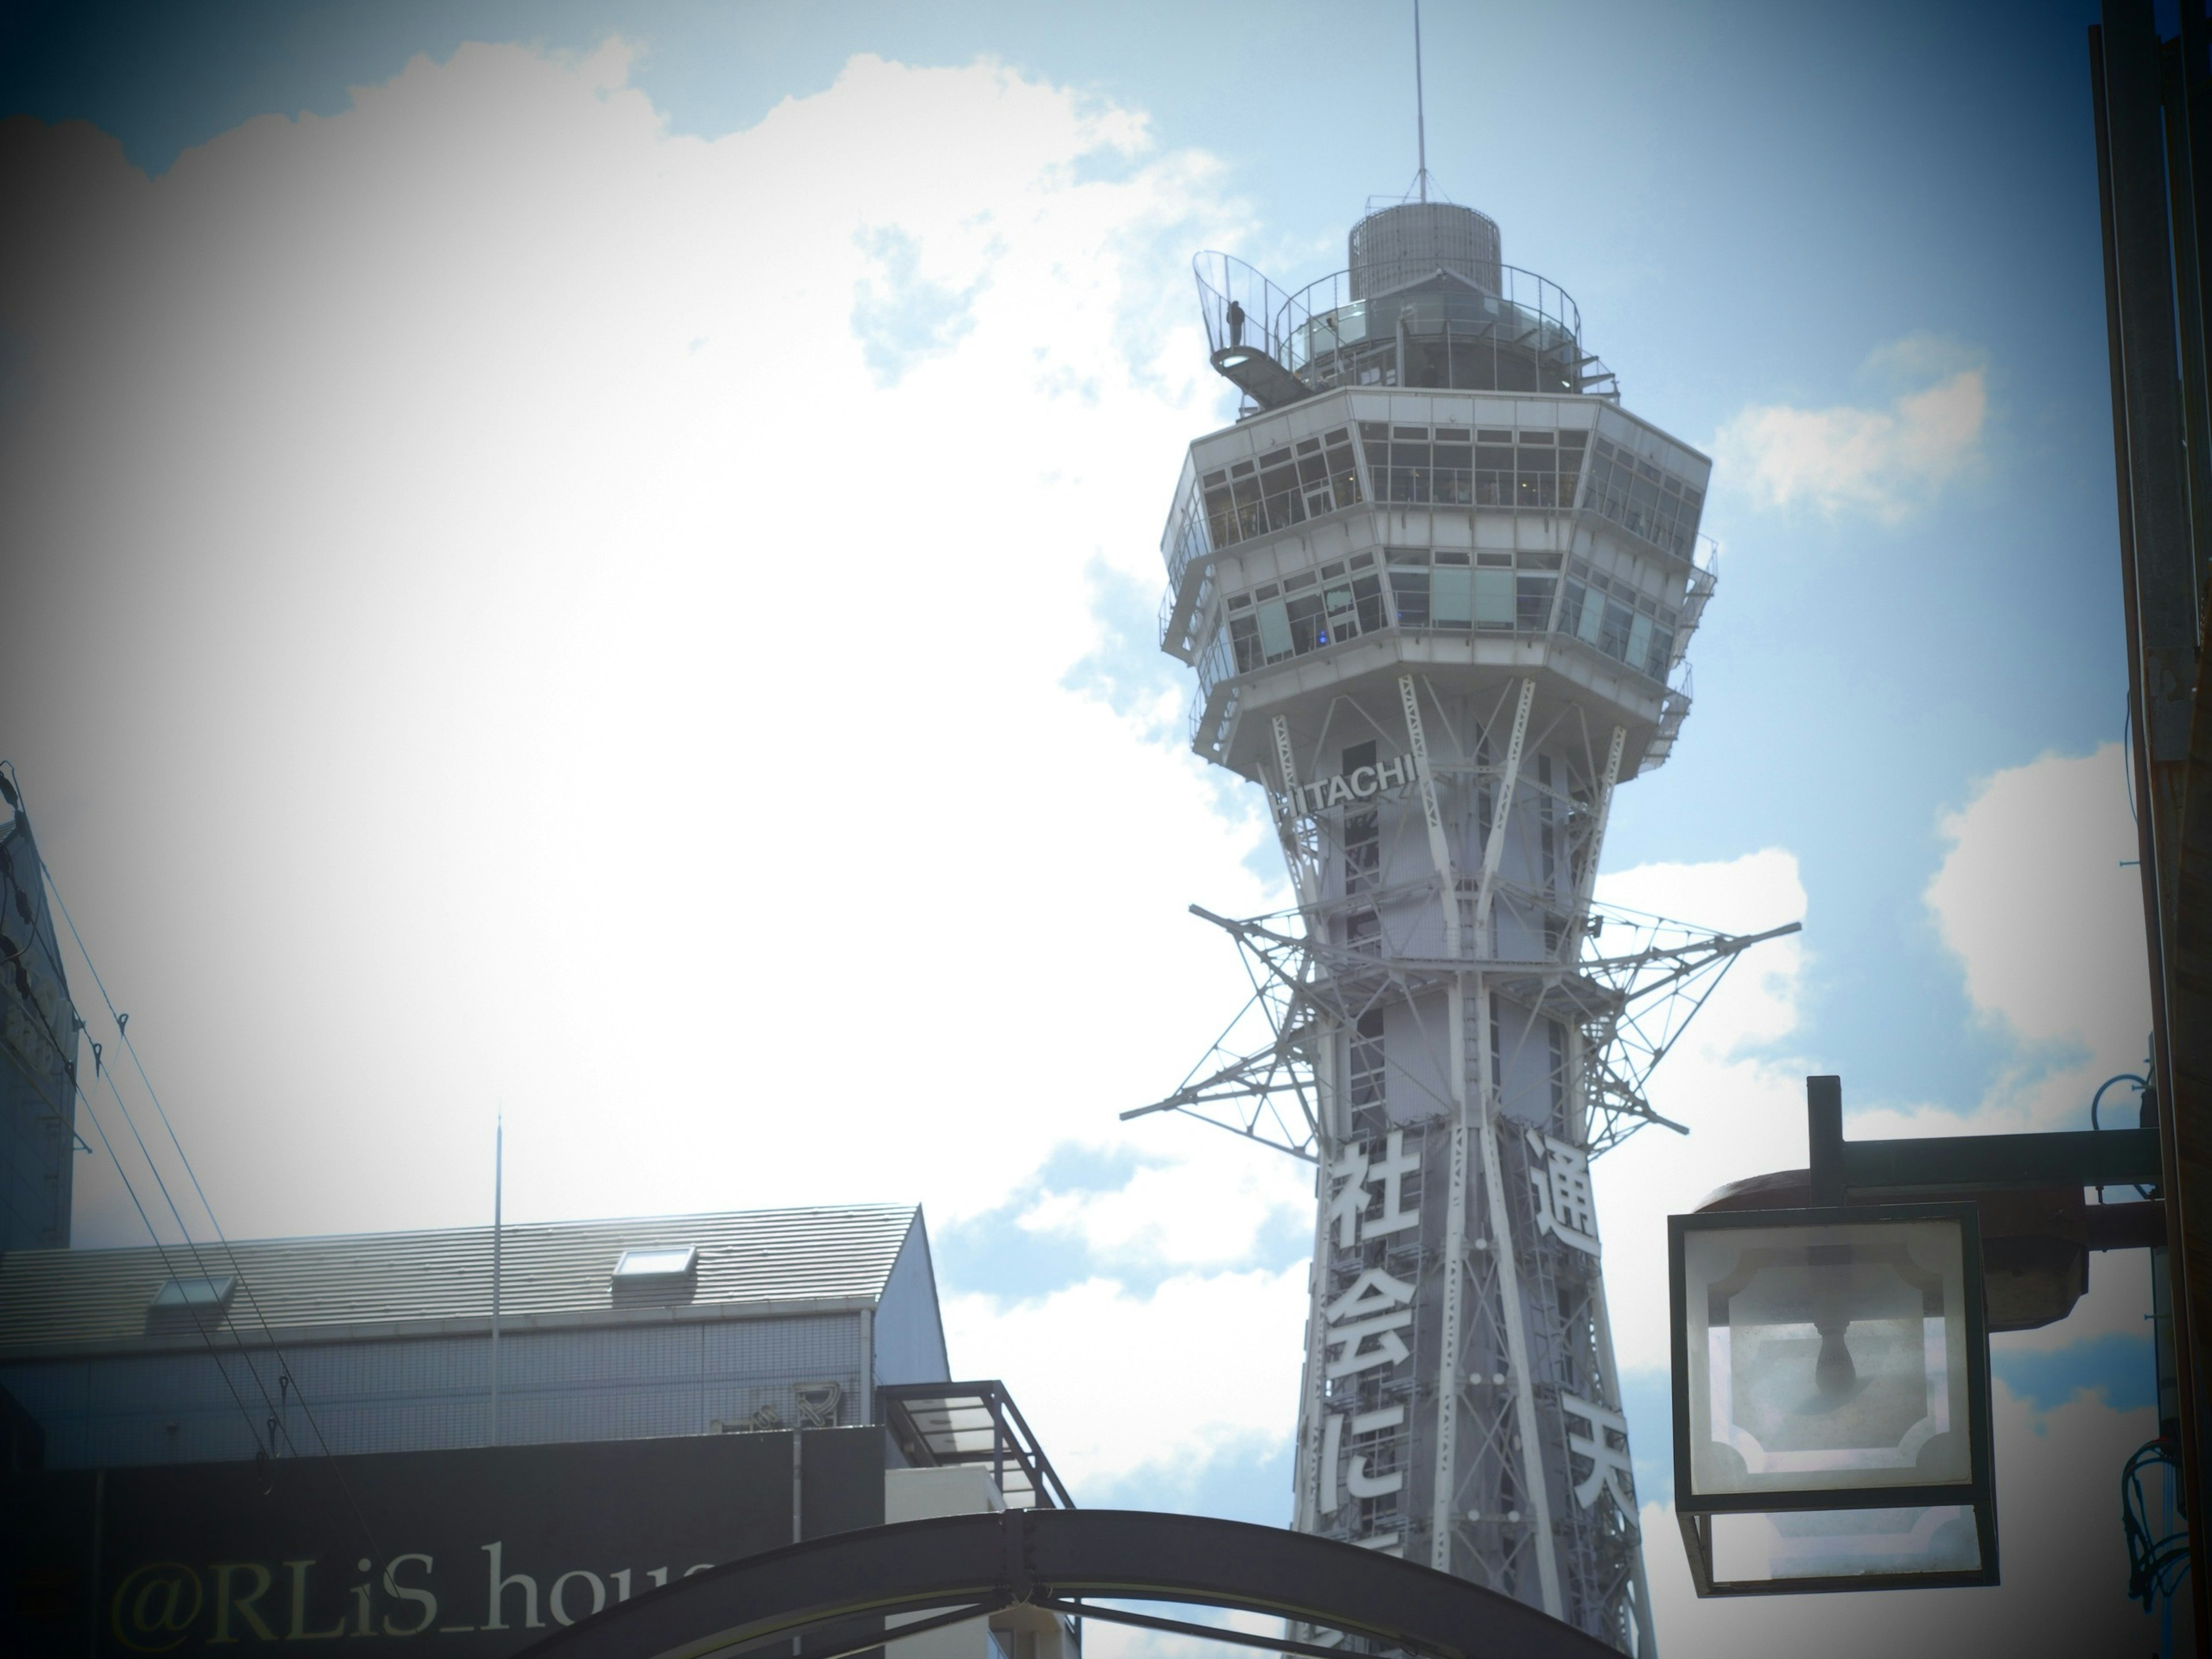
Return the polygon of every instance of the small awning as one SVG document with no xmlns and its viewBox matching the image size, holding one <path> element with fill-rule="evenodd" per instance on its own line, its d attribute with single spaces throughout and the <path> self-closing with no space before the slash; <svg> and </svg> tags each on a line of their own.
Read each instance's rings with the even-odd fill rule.
<svg viewBox="0 0 2212 1659">
<path fill-rule="evenodd" d="M 885 1425 L 910 1462 L 919 1468 L 964 1467 L 988 1469 L 1010 1509 L 1074 1508 L 1072 1499 L 1000 1382 L 992 1381 L 880 1385 L 876 1391 Z"/>
</svg>

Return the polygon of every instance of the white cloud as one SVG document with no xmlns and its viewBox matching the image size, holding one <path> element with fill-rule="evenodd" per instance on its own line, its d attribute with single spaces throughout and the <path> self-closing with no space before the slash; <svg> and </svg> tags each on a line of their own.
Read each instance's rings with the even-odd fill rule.
<svg viewBox="0 0 2212 1659">
<path fill-rule="evenodd" d="M 1946 945 L 1959 957 L 1974 1008 L 2033 1049 L 2076 1050 L 2087 1064 L 2069 1068 L 2063 1080 L 2076 1094 L 2048 1101 L 2049 1111 L 2077 1115 L 2086 1099 L 2078 1091 L 2087 1073 L 2136 1069 L 2142 1056 L 2149 1015 L 2136 836 L 2127 799 L 2120 744 L 2108 742 L 2087 757 L 2050 755 L 1984 779 L 1963 810 L 1946 815 L 1939 826 L 1949 849 L 1923 896 Z"/>
<path fill-rule="evenodd" d="M 1989 404 L 1985 371 L 1954 345 L 1917 336 L 1877 352 L 1869 367 L 1906 385 L 1885 406 L 1808 409 L 1781 404 L 1747 407 L 1723 427 L 1715 448 L 1730 475 L 1747 478 L 1753 499 L 1777 508 L 1806 505 L 1828 515 L 1862 511 L 1893 525 L 1978 464 Z"/>
<path fill-rule="evenodd" d="M 1146 1162 L 1118 1188 L 1043 1191 L 1018 1218 L 1024 1231 L 1077 1240 L 1094 1257 L 1189 1266 L 1237 1265 L 1250 1260 L 1269 1224 L 1289 1220 L 1311 1227 L 1312 1170 L 1279 1152 L 1239 1145 L 1196 1124 L 1173 1119 L 1129 1132 L 1152 1158 L 1174 1157 L 1175 1162 Z"/>
<path fill-rule="evenodd" d="M 1147 1506 L 1164 1508 L 1207 1464 L 1228 1457 L 1263 1462 L 1288 1443 L 1296 1413 L 1308 1267 L 1303 1261 L 1285 1268 L 1174 1276 L 1146 1295 L 1100 1278 L 1019 1302 L 978 1294 L 949 1298 L 944 1311 L 957 1370 L 1018 1379 L 1021 1409 L 1081 1503 L 1109 1502 L 1115 1488 L 1142 1484 Z"/>
<path fill-rule="evenodd" d="M 1091 601 L 1098 569 L 1158 583 L 1157 541 L 1181 446 L 1214 422 L 1218 394 L 1186 313 L 1182 249 L 1204 238 L 1211 163 L 1152 148 L 1140 118 L 992 67 L 921 70 L 856 58 L 833 87 L 718 141 L 670 136 L 614 46 L 578 62 L 477 46 L 361 93 L 344 115 L 249 122 L 148 182 L 89 128 L 8 122 L 0 135 L 1 322 L 27 341 L 29 394 L 0 412 L 0 540 L 28 570 L 9 595 L 41 608 L 0 672 L 0 748 L 21 764 L 51 857 L 230 1231 L 239 1234 L 447 1223 L 486 1211 L 491 1111 L 506 1104 L 510 1215 L 647 1212 L 864 1198 L 922 1198 L 939 1224 L 1002 1205 L 1058 1139 L 1115 1133 L 1114 1115 L 1180 1077 L 1242 982 L 1182 905 L 1267 909 L 1276 896 L 1243 866 L 1261 820 L 1222 801 L 1199 761 L 1065 683 L 1103 635 Z M 127 1241 L 137 1226 L 109 1174 L 86 1170 L 80 1238 Z"/>
</svg>

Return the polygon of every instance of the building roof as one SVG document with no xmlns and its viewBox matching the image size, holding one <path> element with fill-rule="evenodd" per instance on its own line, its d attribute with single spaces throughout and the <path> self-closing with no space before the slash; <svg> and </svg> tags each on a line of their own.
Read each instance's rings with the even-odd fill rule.
<svg viewBox="0 0 2212 1659">
<path fill-rule="evenodd" d="M 227 1246 L 25 1250 L 0 1255 L 0 1357 L 200 1345 L 199 1319 L 217 1318 L 250 1341 L 266 1327 L 289 1340 L 451 1334 L 489 1328 L 492 1277 L 492 1228 L 483 1227 L 235 1242 Z M 921 1218 L 916 1206 L 873 1205 L 503 1226 L 501 1237 L 501 1325 L 516 1329 L 590 1322 L 726 1317 L 872 1304 L 880 1299 L 895 1262 Z M 625 1251 L 696 1247 L 696 1270 L 673 1285 L 662 1274 L 635 1296 L 617 1291 L 613 1271 Z"/>
</svg>

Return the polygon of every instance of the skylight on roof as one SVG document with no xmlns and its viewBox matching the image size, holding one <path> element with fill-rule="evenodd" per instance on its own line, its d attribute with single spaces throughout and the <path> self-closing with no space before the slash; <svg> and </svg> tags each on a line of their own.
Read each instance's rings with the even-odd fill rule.
<svg viewBox="0 0 2212 1659">
<path fill-rule="evenodd" d="M 174 1279 L 166 1281 L 149 1305 L 155 1310 L 197 1310 L 226 1307 L 235 1289 L 236 1280 L 234 1275 Z"/>
<path fill-rule="evenodd" d="M 617 1284 L 679 1278 L 692 1274 L 696 1271 L 697 1253 L 696 1245 L 676 1248 L 659 1248 L 625 1250 L 613 1272 Z"/>
</svg>

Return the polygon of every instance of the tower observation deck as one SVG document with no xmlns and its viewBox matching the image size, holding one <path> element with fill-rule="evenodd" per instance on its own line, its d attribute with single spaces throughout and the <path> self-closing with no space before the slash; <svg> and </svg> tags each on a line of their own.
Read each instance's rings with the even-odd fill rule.
<svg viewBox="0 0 2212 1659">
<path fill-rule="evenodd" d="M 1748 939 L 1601 955 L 1591 891 L 1615 785 L 1664 762 L 1690 705 L 1686 650 L 1715 586 L 1714 562 L 1698 532 L 1709 459 L 1627 410 L 1563 290 L 1503 263 L 1497 224 L 1464 206 L 1418 201 L 1371 213 L 1351 231 L 1348 270 L 1291 294 L 1224 254 L 1195 261 L 1212 363 L 1247 398 L 1237 423 L 1192 443 L 1166 526 L 1163 647 L 1197 670 L 1194 747 L 1267 790 L 1297 899 L 1294 914 L 1226 926 L 1256 963 L 1271 1039 L 1248 1056 L 1228 1055 L 1152 1110 L 1295 1100 L 1279 1135 L 1226 1122 L 1316 1164 L 1316 1255 L 1297 1439 L 1294 1526 L 1418 1560 L 1516 1596 L 1631 1653 L 1654 1653 L 1625 1419 L 1610 1340 L 1588 1161 L 1654 1115 L 1642 1098 L 1634 1036 L 1637 997 L 1725 965 Z"/>
</svg>

